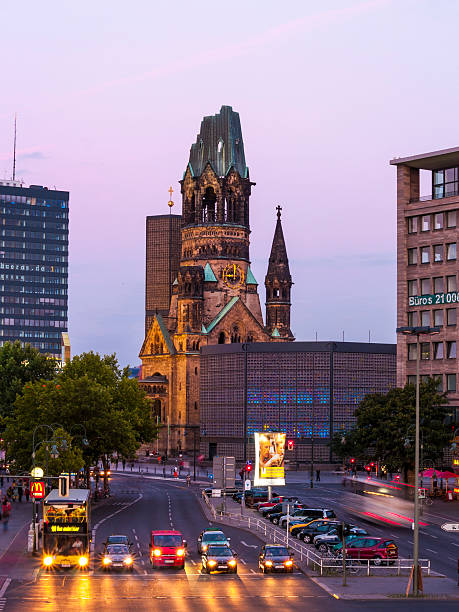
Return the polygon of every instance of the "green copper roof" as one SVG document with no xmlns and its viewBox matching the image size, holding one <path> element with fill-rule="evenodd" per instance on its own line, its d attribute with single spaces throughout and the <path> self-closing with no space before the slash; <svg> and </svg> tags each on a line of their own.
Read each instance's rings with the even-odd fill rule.
<svg viewBox="0 0 459 612">
<path fill-rule="evenodd" d="M 204 270 L 204 281 L 211 282 L 217 282 L 217 279 L 209 263 L 207 262 L 205 267 Z"/>
<path fill-rule="evenodd" d="M 189 166 L 193 176 L 200 176 L 209 162 L 218 176 L 225 176 L 231 167 L 235 168 L 242 178 L 248 176 L 245 159 L 244 148 L 239 114 L 233 110 L 231 106 L 222 106 L 219 113 L 215 115 L 204 117 L 201 123 L 200 132 L 197 137 L 196 143 L 192 144 L 190 151 Z"/>
<path fill-rule="evenodd" d="M 239 299 L 239 297 L 235 296 L 225 305 L 215 318 L 209 325 L 207 328 L 207 333 L 209 333 L 222 319 L 231 309 L 234 305 Z"/>
<path fill-rule="evenodd" d="M 167 346 L 168 350 L 170 354 L 175 354 L 176 350 L 174 345 L 171 339 L 168 331 L 162 317 L 160 313 L 157 313 L 155 316 Z"/>
<path fill-rule="evenodd" d="M 247 273 L 246 284 L 253 284 L 258 285 L 258 284 L 251 270 L 250 266 L 248 266 Z"/>
<path fill-rule="evenodd" d="M 274 329 L 272 333 L 272 337 L 280 337 L 280 334 L 277 328 L 277 327 L 275 328 Z"/>
<path fill-rule="evenodd" d="M 201 333 L 206 334 L 207 334 L 207 331 L 203 323 L 202 326 Z"/>
</svg>

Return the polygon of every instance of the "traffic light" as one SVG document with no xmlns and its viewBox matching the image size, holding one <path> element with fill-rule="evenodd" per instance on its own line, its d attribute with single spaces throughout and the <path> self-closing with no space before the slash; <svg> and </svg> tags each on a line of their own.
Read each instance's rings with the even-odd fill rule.
<svg viewBox="0 0 459 612">
<path fill-rule="evenodd" d="M 371 469 L 370 465 L 366 465 L 365 468 L 365 470 L 370 471 L 371 471 Z"/>
<path fill-rule="evenodd" d="M 351 464 L 355 464 L 355 458 L 351 458 L 350 461 Z"/>
<path fill-rule="evenodd" d="M 294 440 L 289 439 L 287 443 L 287 448 L 289 451 L 293 451 L 294 447 Z"/>
<path fill-rule="evenodd" d="M 349 525 L 344 523 L 341 523 L 336 526 L 336 531 L 339 538 L 341 540 L 348 535 L 350 531 L 350 527 Z"/>
<path fill-rule="evenodd" d="M 249 462 L 248 462 L 245 467 L 245 471 L 248 473 L 250 473 L 252 469 L 252 464 Z"/>
</svg>

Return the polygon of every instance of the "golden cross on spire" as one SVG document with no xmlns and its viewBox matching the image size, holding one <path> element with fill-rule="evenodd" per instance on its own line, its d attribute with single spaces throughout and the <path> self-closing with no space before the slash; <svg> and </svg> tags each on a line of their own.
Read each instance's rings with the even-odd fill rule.
<svg viewBox="0 0 459 612">
<path fill-rule="evenodd" d="M 171 209 L 174 204 L 174 202 L 172 200 L 172 194 L 174 190 L 173 189 L 171 185 L 168 191 L 170 198 L 168 202 L 168 205 Z"/>
</svg>

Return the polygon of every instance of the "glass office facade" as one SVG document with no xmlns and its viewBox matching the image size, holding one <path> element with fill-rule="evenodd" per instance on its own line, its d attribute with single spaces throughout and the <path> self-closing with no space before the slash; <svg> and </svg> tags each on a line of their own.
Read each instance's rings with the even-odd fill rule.
<svg viewBox="0 0 459 612">
<path fill-rule="evenodd" d="M 253 451 L 253 434 L 257 431 L 282 431 L 295 441 L 295 450 L 290 459 L 297 461 L 309 461 L 313 451 L 315 462 L 327 462 L 332 460 L 329 442 L 334 432 L 350 429 L 353 425 L 355 409 L 366 394 L 386 391 L 395 386 L 396 370 L 395 345 L 383 344 L 316 342 L 318 343 L 294 342 L 290 343 L 257 343 L 241 345 L 223 345 L 203 347 L 201 354 L 200 406 L 202 451 L 206 456 L 216 451 L 220 455 L 227 454 L 242 460 L 244 428 L 247 436 L 247 452 L 250 459 Z"/>
<path fill-rule="evenodd" d="M 69 192 L 58 191 L 39 186 L 22 187 L 19 183 L 0 182 L 0 205 L 1 217 L 0 240 L 0 345 L 18 340 L 25 344 L 29 343 L 43 353 L 51 355 L 57 359 L 61 358 L 61 333 L 67 331 L 68 311 L 68 248 Z"/>
</svg>

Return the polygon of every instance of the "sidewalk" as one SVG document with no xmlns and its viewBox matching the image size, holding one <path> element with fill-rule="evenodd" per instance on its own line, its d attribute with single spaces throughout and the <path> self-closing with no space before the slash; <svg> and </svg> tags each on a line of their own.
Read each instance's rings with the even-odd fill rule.
<svg viewBox="0 0 459 612">
<path fill-rule="evenodd" d="M 11 502 L 11 511 L 8 522 L 7 529 L 5 531 L 5 521 L 3 518 L 0 522 L 0 561 L 3 556 L 10 546 L 13 540 L 25 525 L 27 525 L 32 522 L 32 502 L 30 501 L 27 503 L 24 498 L 22 503 L 16 502 Z"/>
</svg>

